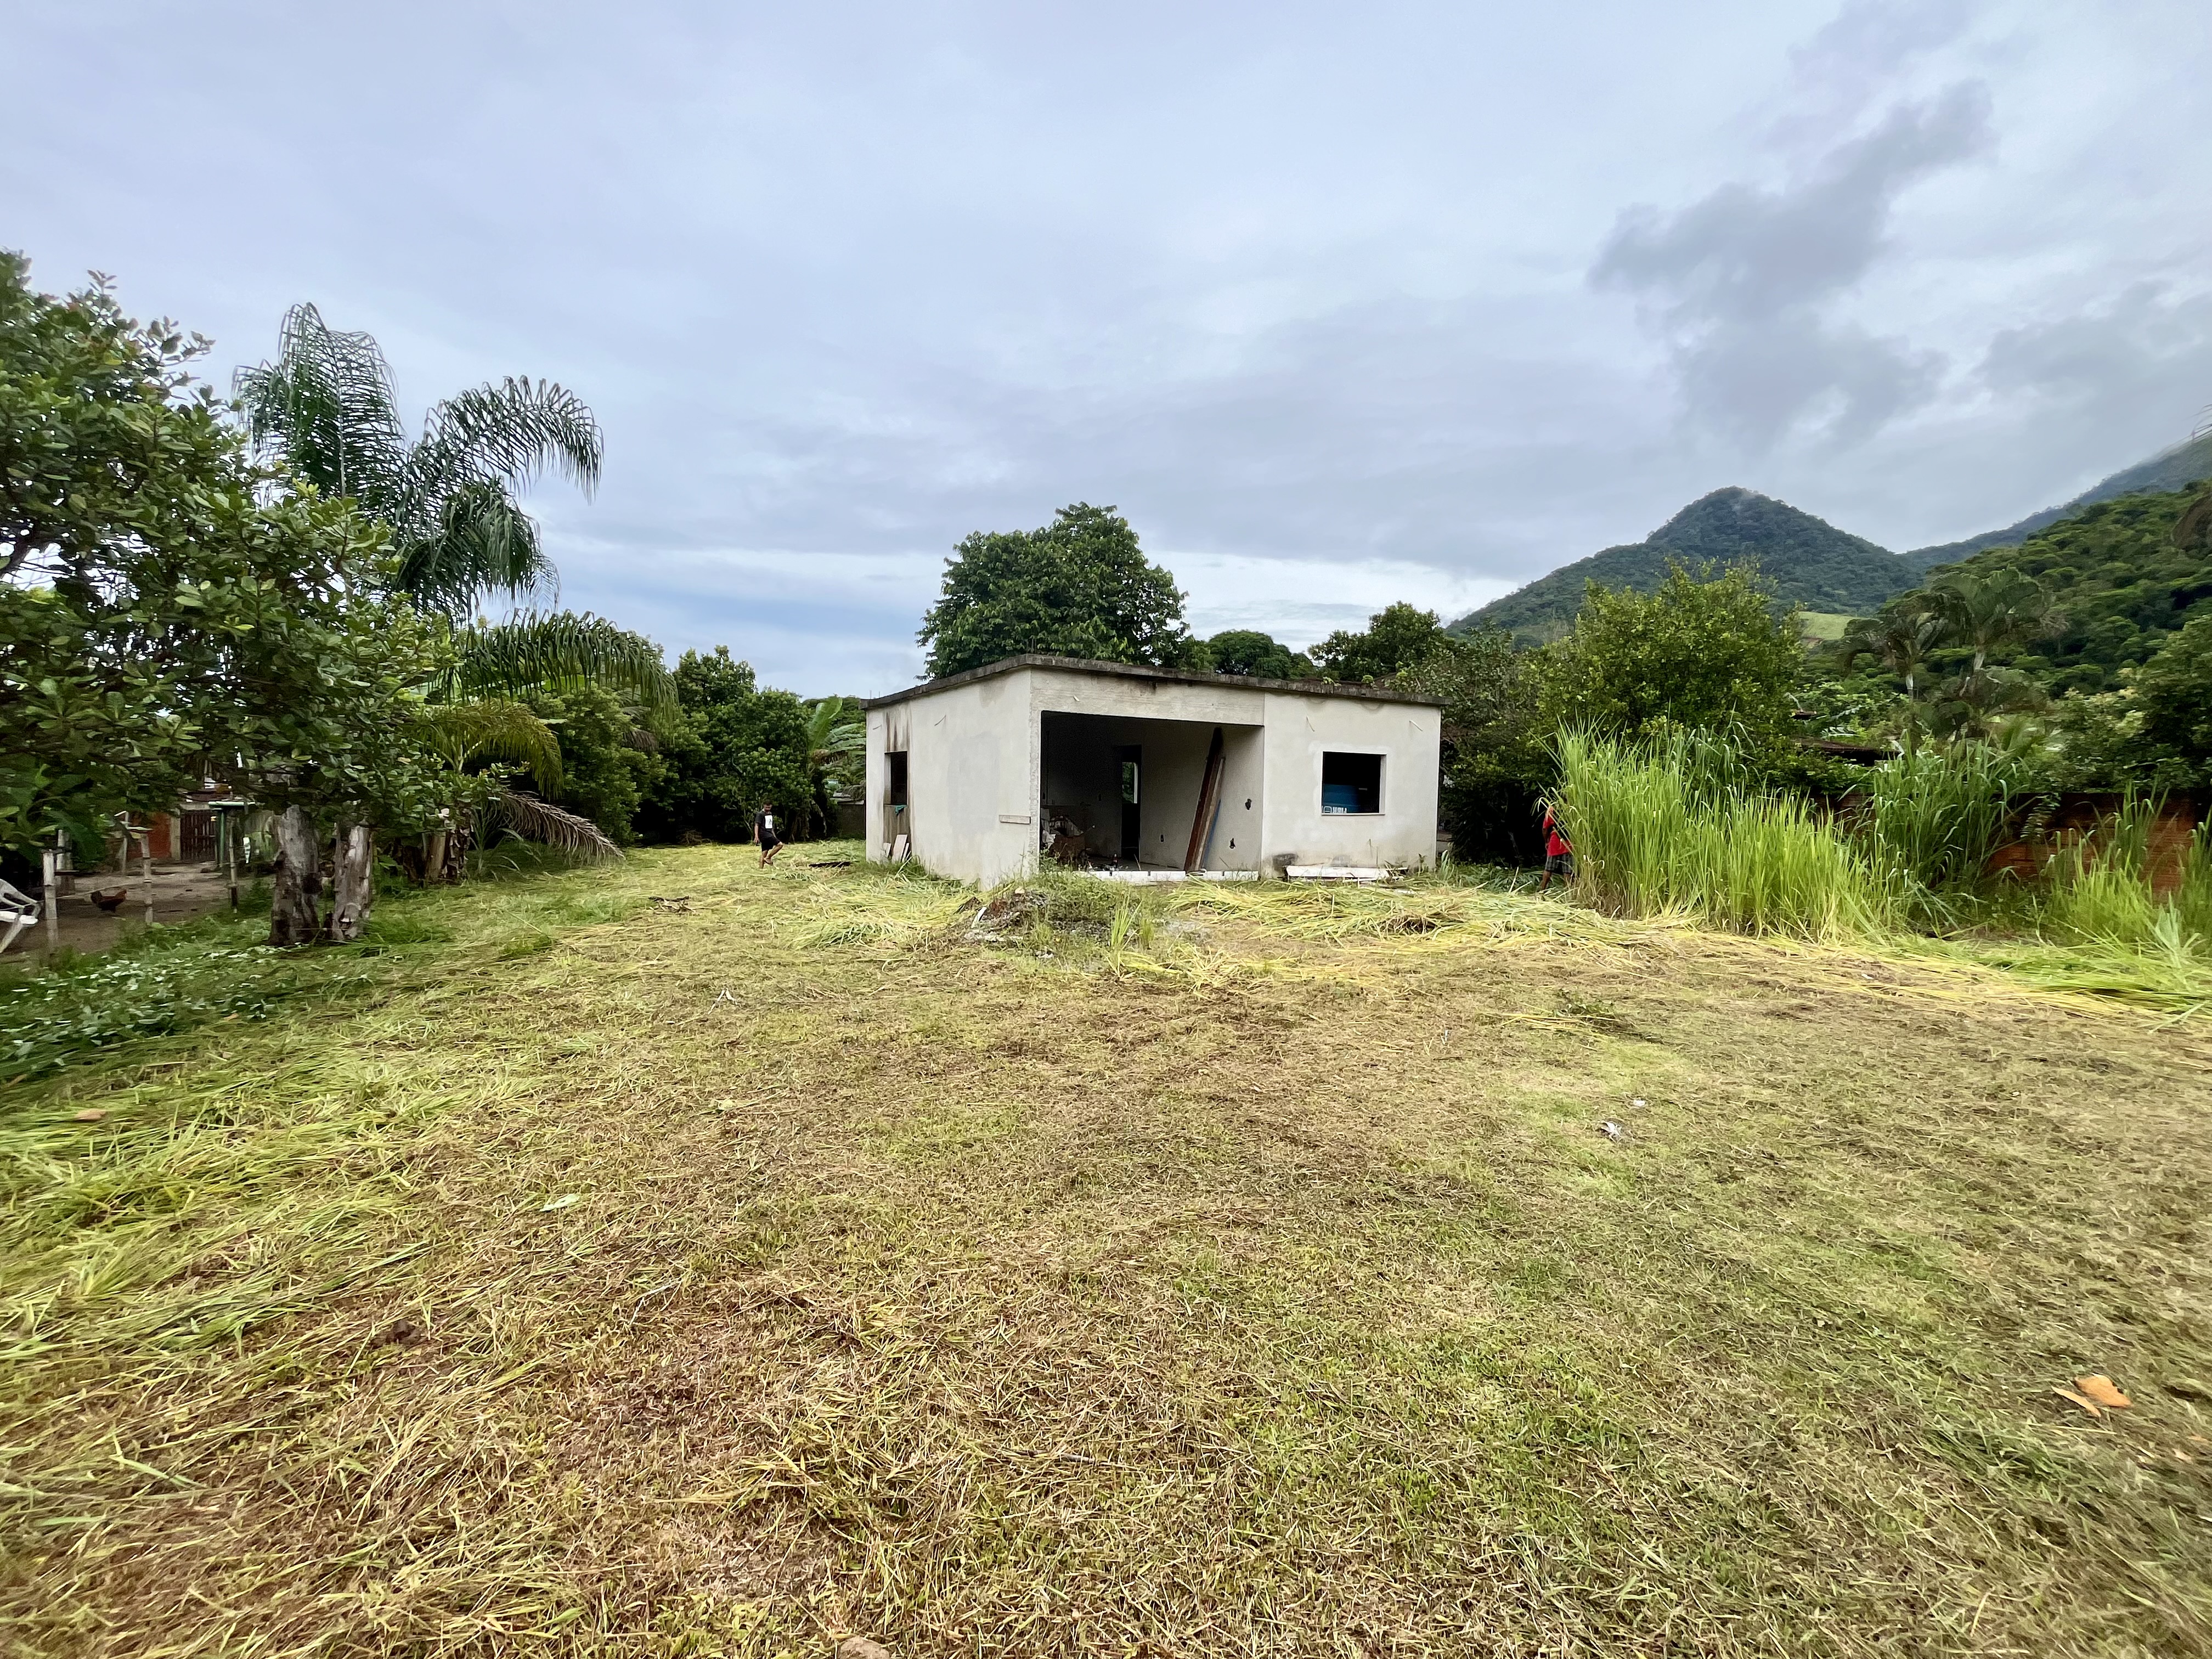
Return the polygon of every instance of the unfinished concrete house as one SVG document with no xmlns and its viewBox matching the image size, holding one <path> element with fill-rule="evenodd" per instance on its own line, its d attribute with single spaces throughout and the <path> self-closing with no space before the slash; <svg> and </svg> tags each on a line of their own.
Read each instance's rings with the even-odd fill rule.
<svg viewBox="0 0 2212 1659">
<path fill-rule="evenodd" d="M 934 873 L 989 885 L 1032 871 L 1046 860 L 1133 880 L 1200 874 L 1246 878 L 1428 867 L 1436 858 L 1440 713 L 1435 702 L 1382 688 L 1185 672 L 1040 655 L 1021 655 L 867 702 L 866 839 L 871 860 L 913 859 Z"/>
</svg>

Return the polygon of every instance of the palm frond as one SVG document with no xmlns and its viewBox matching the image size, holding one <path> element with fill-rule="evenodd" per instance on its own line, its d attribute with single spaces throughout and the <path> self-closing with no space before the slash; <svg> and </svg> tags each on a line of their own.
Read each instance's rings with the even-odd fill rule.
<svg viewBox="0 0 2212 1659">
<path fill-rule="evenodd" d="M 331 331 L 312 303 L 293 307 L 283 321 L 276 361 L 238 369 L 233 381 L 252 444 L 263 457 L 283 459 L 295 474 L 331 495 L 352 495 L 388 521 L 399 506 L 406 453 L 405 439 L 390 370 L 374 337 L 364 331 Z"/>
<path fill-rule="evenodd" d="M 505 828 L 525 839 L 538 842 L 573 856 L 597 860 L 623 859 L 623 853 L 591 820 L 526 793 L 507 790 L 496 796 L 487 809 L 491 829 Z"/>
<path fill-rule="evenodd" d="M 434 405 L 426 416 L 422 437 L 410 458 L 410 475 L 426 494 L 441 495 L 463 482 L 495 483 L 519 489 L 535 480 L 548 465 L 555 467 L 589 495 L 599 480 L 604 456 L 604 436 L 591 410 L 576 394 L 551 381 L 509 377 L 498 383 L 468 389 Z"/>
<path fill-rule="evenodd" d="M 433 742 L 458 768 L 488 762 L 521 767 L 542 791 L 557 793 L 562 784 L 562 764 L 557 738 L 544 720 L 525 704 L 501 698 L 477 698 L 426 705 L 421 713 Z"/>
<path fill-rule="evenodd" d="M 439 500 L 418 504 L 428 517 L 405 526 L 397 538 L 400 562 L 395 586 L 425 606 L 456 617 L 465 616 L 481 596 L 491 592 L 550 599 L 558 591 L 557 571 L 544 551 L 536 523 L 495 482 L 465 482 Z"/>
<path fill-rule="evenodd" d="M 841 729 L 864 722 L 865 716 L 857 702 L 838 695 L 811 701 L 806 707 L 806 740 L 810 750 L 821 751 L 829 748 L 834 735 Z"/>
<path fill-rule="evenodd" d="M 532 691 L 600 688 L 630 696 L 645 707 L 661 710 L 676 706 L 675 687 L 655 645 L 593 615 L 562 612 L 519 617 L 503 623 L 457 630 L 457 662 L 442 690 L 448 698 L 471 695 L 517 697 Z"/>
</svg>

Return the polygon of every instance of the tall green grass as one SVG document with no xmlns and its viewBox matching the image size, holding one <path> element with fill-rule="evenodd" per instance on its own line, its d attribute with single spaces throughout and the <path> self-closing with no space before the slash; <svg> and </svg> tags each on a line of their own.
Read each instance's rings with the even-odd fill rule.
<svg viewBox="0 0 2212 1659">
<path fill-rule="evenodd" d="M 1740 931 L 1815 938 L 1880 936 L 1908 924 L 1914 884 L 1892 864 L 1850 842 L 1801 798 L 1753 793 L 1727 758 L 1723 742 L 1696 733 L 1675 732 L 1641 746 L 1571 731 L 1559 738 L 1559 809 L 1576 851 L 1578 889 L 1600 908 L 1631 916 L 1679 915 Z"/>
<path fill-rule="evenodd" d="M 2048 865 L 2040 930 L 2060 940 L 2182 961 L 2212 961 L 2212 826 L 2200 825 L 2194 832 L 2170 891 L 2158 893 L 2152 836 L 2160 811 L 2157 800 L 2138 799 L 2128 801 L 2112 823 L 2064 849 Z"/>
<path fill-rule="evenodd" d="M 2158 803 L 2134 800 L 2108 826 L 2063 851 L 2033 890 L 1998 902 L 1981 877 L 1990 854 L 2010 835 L 2024 792 L 2022 775 L 2008 757 L 1965 748 L 1902 758 L 1874 770 L 1836 816 L 1795 795 L 1768 793 L 1726 738 L 1678 731 L 1635 744 L 1571 732 L 1559 738 L 1559 811 L 1577 852 L 1578 892 L 1597 909 L 1634 917 L 1678 915 L 1749 933 L 1873 939 L 1957 929 L 1961 922 L 2000 921 L 2035 933 L 2130 982 L 2148 975 L 2163 997 L 2199 1000 L 2212 963 L 2212 828 L 2197 830 L 2170 890 L 2161 891 L 2153 854 Z"/>
<path fill-rule="evenodd" d="M 2022 762 L 1987 744 L 1966 743 L 1926 748 L 1871 769 L 1845 803 L 1845 816 L 1852 831 L 1870 843 L 1878 856 L 1929 894 L 1966 892 L 1979 887 L 1990 857 L 2012 836 L 2020 805 L 2031 790 Z"/>
</svg>

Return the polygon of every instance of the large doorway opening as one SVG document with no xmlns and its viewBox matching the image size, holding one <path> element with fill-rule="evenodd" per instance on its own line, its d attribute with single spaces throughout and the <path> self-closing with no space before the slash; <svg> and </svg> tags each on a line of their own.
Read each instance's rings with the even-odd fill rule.
<svg viewBox="0 0 2212 1659">
<path fill-rule="evenodd" d="M 1041 852 L 1070 867 L 1111 870 L 1259 869 L 1261 731 L 1259 726 L 1046 712 L 1041 718 Z"/>
</svg>

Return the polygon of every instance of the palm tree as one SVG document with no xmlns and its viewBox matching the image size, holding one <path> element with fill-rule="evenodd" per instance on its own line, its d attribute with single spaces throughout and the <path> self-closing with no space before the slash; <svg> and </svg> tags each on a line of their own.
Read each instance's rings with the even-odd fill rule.
<svg viewBox="0 0 2212 1659">
<path fill-rule="evenodd" d="M 673 686 L 655 648 L 596 617 L 526 614 L 495 625 L 464 622 L 482 599 L 550 597 L 558 579 L 536 525 L 514 497 L 550 465 L 589 494 L 599 478 L 605 447 L 595 417 L 576 395 L 550 381 L 514 377 L 462 392 L 432 406 L 416 440 L 408 441 L 388 364 L 369 333 L 331 330 L 313 305 L 299 305 L 284 317 L 277 360 L 240 370 L 234 385 L 252 444 L 328 495 L 349 497 L 389 529 L 397 562 L 391 586 L 416 605 L 454 621 L 455 665 L 428 692 L 422 736 L 459 769 L 489 764 L 519 764 L 545 793 L 559 788 L 557 738 L 521 700 L 532 691 L 599 684 L 654 706 L 673 702 Z M 523 792 L 502 787 L 491 802 L 491 820 L 574 853 L 605 857 L 620 853 L 589 821 Z M 366 913 L 373 845 L 362 828 L 342 830 L 337 915 L 356 928 Z M 462 814 L 459 836 L 434 831 L 425 848 L 425 875 L 439 875 L 473 829 Z M 304 823 L 292 827 L 302 846 L 313 840 Z"/>
<path fill-rule="evenodd" d="M 1962 694 L 1970 694 L 1982 684 L 1989 656 L 1994 652 L 2047 636 L 2057 629 L 2061 622 L 2037 581 L 2017 570 L 2002 568 L 1984 577 L 1958 570 L 1929 584 L 1928 602 L 1946 623 L 1948 642 L 1970 650 L 1972 661 L 1960 683 Z"/>
<path fill-rule="evenodd" d="M 551 465 L 589 495 L 601 475 L 604 446 L 599 423 L 579 397 L 554 382 L 511 377 L 462 392 L 432 406 L 411 444 L 399 417 L 392 373 L 375 340 L 366 331 L 331 331 L 310 303 L 286 313 L 276 361 L 238 370 L 234 386 L 253 445 L 329 495 L 351 497 L 391 531 L 398 565 L 393 585 L 424 607 L 464 617 L 487 595 L 550 596 L 558 580 L 533 520 L 518 506 L 514 495 Z"/>
<path fill-rule="evenodd" d="M 806 740 L 811 767 L 830 787 L 834 799 L 856 799 L 865 767 L 866 733 L 864 711 L 857 700 L 835 696 L 813 701 L 807 707 Z"/>
<path fill-rule="evenodd" d="M 1948 624 L 1940 613 L 1912 599 L 1889 605 L 1875 617 L 1853 618 L 1847 625 L 1836 647 L 1839 665 L 1847 672 L 1859 659 L 1870 658 L 1903 680 L 1905 690 L 1906 752 L 1916 753 L 1918 736 L 1918 682 L 1929 654 L 1948 639 Z"/>
</svg>

